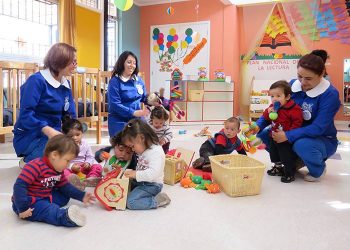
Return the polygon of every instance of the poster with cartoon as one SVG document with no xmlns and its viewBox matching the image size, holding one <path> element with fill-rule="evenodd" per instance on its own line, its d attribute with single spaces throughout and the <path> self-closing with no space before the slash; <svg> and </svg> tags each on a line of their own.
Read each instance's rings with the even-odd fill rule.
<svg viewBox="0 0 350 250">
<path fill-rule="evenodd" d="M 165 89 L 165 96 L 169 99 L 169 81 L 171 78 L 171 72 L 177 67 L 183 74 L 183 79 L 185 80 L 191 77 L 190 76 L 198 78 L 198 72 L 200 67 L 204 67 L 209 70 L 209 60 L 210 46 L 209 42 L 210 34 L 210 24 L 208 20 L 203 22 L 185 23 L 151 26 L 150 35 L 151 42 L 150 51 L 150 92 L 157 91 L 162 87 Z"/>
</svg>

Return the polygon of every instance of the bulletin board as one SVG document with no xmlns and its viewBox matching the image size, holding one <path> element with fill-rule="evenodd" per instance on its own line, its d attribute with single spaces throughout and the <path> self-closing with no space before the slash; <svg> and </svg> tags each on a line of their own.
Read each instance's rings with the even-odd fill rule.
<svg viewBox="0 0 350 250">
<path fill-rule="evenodd" d="M 165 97 L 169 98 L 169 93 L 170 93 L 168 80 L 171 78 L 171 73 L 175 68 L 179 68 L 182 73 L 185 80 L 190 76 L 198 75 L 198 67 L 206 67 L 209 76 L 210 35 L 210 21 L 202 21 L 204 22 L 183 23 L 151 26 L 150 32 L 150 92 L 157 91 L 162 87 L 165 89 Z"/>
</svg>

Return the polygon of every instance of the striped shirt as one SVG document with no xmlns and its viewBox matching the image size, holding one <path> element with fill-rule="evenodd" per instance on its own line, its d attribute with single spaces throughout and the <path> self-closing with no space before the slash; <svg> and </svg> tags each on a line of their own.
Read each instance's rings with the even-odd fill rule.
<svg viewBox="0 0 350 250">
<path fill-rule="evenodd" d="M 153 126 L 151 121 L 149 121 L 149 124 L 158 137 L 160 139 L 158 140 L 164 139 L 166 144 L 167 143 L 170 142 L 170 141 L 173 137 L 172 131 L 171 131 L 169 126 L 168 125 L 164 123 L 162 127 L 158 129 Z"/>
<path fill-rule="evenodd" d="M 45 198 L 49 198 L 52 203 L 52 192 L 53 188 L 60 188 L 63 193 L 70 197 L 77 199 L 82 200 L 85 194 L 85 193 L 77 189 L 70 184 L 68 182 L 62 172 L 57 172 L 52 166 L 47 158 L 43 157 L 42 159 L 38 158 L 31 161 L 25 165 L 18 177 L 14 186 L 14 191 L 13 200 L 19 212 L 25 211 L 29 208 L 31 204 L 35 203 L 36 199 Z"/>
</svg>

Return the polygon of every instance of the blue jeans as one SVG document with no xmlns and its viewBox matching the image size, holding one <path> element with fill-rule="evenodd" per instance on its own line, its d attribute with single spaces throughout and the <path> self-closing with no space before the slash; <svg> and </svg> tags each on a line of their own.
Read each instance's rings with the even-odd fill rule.
<svg viewBox="0 0 350 250">
<path fill-rule="evenodd" d="M 70 198 L 66 196 L 57 190 L 52 191 L 52 204 L 49 198 L 37 198 L 34 204 L 31 205 L 30 208 L 33 208 L 32 216 L 26 218 L 25 220 L 32 221 L 44 222 L 50 224 L 58 226 L 74 227 L 78 226 L 69 219 L 68 214 L 67 208 L 60 208 L 67 204 Z M 14 211 L 18 216 L 19 213 L 13 202 L 12 206 Z"/>
<path fill-rule="evenodd" d="M 45 147 L 47 143 L 48 139 L 48 137 L 44 135 L 42 137 L 38 138 L 37 138 L 30 143 L 27 148 L 23 153 L 24 157 L 24 162 L 26 162 L 26 163 L 32 160 L 43 156 Z"/>
<path fill-rule="evenodd" d="M 132 187 L 131 185 L 132 191 L 128 194 L 127 201 L 127 208 L 133 210 L 144 210 L 153 209 L 157 208 L 157 202 L 155 198 L 156 195 L 161 192 L 163 186 L 164 185 L 159 183 L 141 182 L 137 182 L 133 180 L 132 183 Z"/>
</svg>

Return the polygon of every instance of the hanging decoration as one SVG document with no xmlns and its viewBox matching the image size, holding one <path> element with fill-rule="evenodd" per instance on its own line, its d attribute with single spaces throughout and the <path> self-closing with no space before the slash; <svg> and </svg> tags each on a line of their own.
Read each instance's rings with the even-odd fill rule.
<svg viewBox="0 0 350 250">
<path fill-rule="evenodd" d="M 133 0 L 115 0 L 114 3 L 117 8 L 122 11 L 126 11 L 130 9 L 133 5 Z"/>
<path fill-rule="evenodd" d="M 173 15 L 174 13 L 174 8 L 170 5 L 172 4 L 171 0 L 170 0 L 169 5 L 169 7 L 167 9 L 167 14 L 169 15 Z"/>
</svg>

